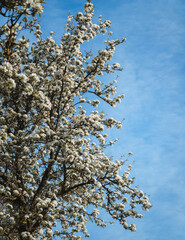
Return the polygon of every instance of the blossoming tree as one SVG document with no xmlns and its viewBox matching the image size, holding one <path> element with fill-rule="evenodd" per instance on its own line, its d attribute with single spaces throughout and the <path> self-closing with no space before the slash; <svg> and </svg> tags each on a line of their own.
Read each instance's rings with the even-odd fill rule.
<svg viewBox="0 0 185 240">
<path fill-rule="evenodd" d="M 111 144 L 106 133 L 106 128 L 116 127 L 121 129 L 121 122 L 96 110 L 102 100 L 113 107 L 120 102 L 123 95 L 116 96 L 115 82 L 107 82 L 100 77 L 104 74 L 110 74 L 122 69 L 118 63 L 110 63 L 116 47 L 126 39 L 105 41 L 105 48 L 93 56 L 90 52 L 82 51 L 82 45 L 100 34 L 105 34 L 112 23 L 108 20 L 102 21 L 101 16 L 97 24 L 93 23 L 93 5 L 89 0 L 85 3 L 84 12 L 79 12 L 74 16 L 68 16 L 66 31 L 58 45 L 51 34 L 43 40 L 41 29 L 37 19 L 43 10 L 44 0 L 1 0 L 0 5 L 1 24 L 0 31 L 0 178 L 0 238 L 10 240 L 52 239 L 57 236 L 61 239 L 81 239 L 81 235 L 88 237 L 86 226 L 87 221 L 92 221 L 99 226 L 105 226 L 106 224 L 99 214 L 103 209 L 107 212 L 125 228 L 135 232 L 135 225 L 126 223 L 128 217 L 142 218 L 137 206 L 141 206 L 143 210 L 148 210 L 151 206 L 146 195 L 140 189 L 133 187 L 134 179 L 129 177 L 131 165 L 126 167 L 123 161 L 113 161 L 111 157 L 105 154 L 104 148 Z M 32 44 L 23 34 L 28 30 L 35 34 L 35 40 Z"/>
</svg>

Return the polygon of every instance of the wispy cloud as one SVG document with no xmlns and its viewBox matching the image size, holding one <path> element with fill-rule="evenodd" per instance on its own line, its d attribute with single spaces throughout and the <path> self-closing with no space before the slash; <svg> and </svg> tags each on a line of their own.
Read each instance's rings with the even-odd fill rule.
<svg viewBox="0 0 185 240">
<path fill-rule="evenodd" d="M 148 192 L 151 194 L 151 200 L 154 206 L 150 213 L 145 216 L 142 223 L 138 222 L 138 230 L 135 236 L 124 232 L 122 237 L 115 230 L 116 239 L 156 239 L 160 240 L 183 239 L 185 232 L 185 216 L 184 212 L 185 202 L 185 194 L 184 189 L 185 179 L 184 174 L 185 166 L 184 162 L 185 152 L 184 144 L 185 136 L 185 116 L 184 93 L 185 87 L 184 78 L 185 70 L 184 66 L 185 60 L 185 47 L 184 42 L 185 32 L 184 27 L 185 19 L 184 15 L 185 5 L 182 1 L 136 1 L 135 1 L 129 1 L 119 2 L 117 7 L 114 11 L 108 10 L 111 19 L 113 19 L 113 29 L 118 36 L 123 35 L 128 38 L 126 45 L 122 49 L 117 52 L 116 57 L 123 64 L 125 69 L 120 76 L 120 91 L 124 92 L 126 96 L 124 103 L 115 110 L 111 111 L 113 115 L 126 117 L 125 125 L 122 132 L 117 134 L 121 138 L 120 145 L 115 146 L 115 150 L 116 154 L 124 151 L 133 151 L 136 162 L 134 168 L 134 175 L 136 175 L 136 182 Z M 112 155 L 115 152 L 111 150 Z"/>
</svg>

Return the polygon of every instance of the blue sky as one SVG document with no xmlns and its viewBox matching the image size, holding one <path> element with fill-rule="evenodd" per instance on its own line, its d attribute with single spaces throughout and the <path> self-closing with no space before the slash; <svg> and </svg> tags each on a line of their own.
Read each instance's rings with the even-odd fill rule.
<svg viewBox="0 0 185 240">
<path fill-rule="evenodd" d="M 185 100 L 184 96 L 185 86 L 184 78 L 185 74 L 185 1 L 181 0 L 93 0 L 96 16 L 102 14 L 104 18 L 112 21 L 112 29 L 114 38 L 127 37 L 127 42 L 117 49 L 114 58 L 115 62 L 119 62 L 124 69 L 119 75 L 118 93 L 125 93 L 125 100 L 115 109 L 106 108 L 117 120 L 126 117 L 121 131 L 112 130 L 111 136 L 120 138 L 119 142 L 110 150 L 110 154 L 117 156 L 133 151 L 134 164 L 133 175 L 136 176 L 136 184 L 147 193 L 150 194 L 150 199 L 153 207 L 148 213 L 144 213 L 144 218 L 136 222 L 137 229 L 135 233 L 124 230 L 119 224 L 109 225 L 104 230 L 89 224 L 88 228 L 91 235 L 90 240 L 109 240 L 113 239 L 122 240 L 181 240 L 185 239 L 185 166 L 184 162 L 185 154 Z M 47 0 L 42 21 L 42 29 L 45 36 L 51 31 L 55 31 L 57 39 L 63 34 L 68 10 L 71 10 L 72 14 L 83 10 L 84 0 L 70 0 L 66 1 L 54 0 Z"/>
</svg>

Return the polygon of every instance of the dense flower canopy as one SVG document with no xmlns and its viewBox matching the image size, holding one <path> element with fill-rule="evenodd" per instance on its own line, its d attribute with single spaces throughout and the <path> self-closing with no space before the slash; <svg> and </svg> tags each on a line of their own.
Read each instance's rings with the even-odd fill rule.
<svg viewBox="0 0 185 240">
<path fill-rule="evenodd" d="M 0 12 L 3 24 L 0 28 L 0 123 L 0 235 L 2 239 L 51 239 L 55 236 L 66 239 L 79 239 L 83 236 L 88 237 L 86 226 L 87 221 L 93 221 L 99 226 L 106 225 L 100 214 L 102 209 L 106 211 L 126 229 L 135 230 L 135 225 L 126 223 L 128 217 L 141 218 L 142 214 L 138 212 L 138 206 L 147 211 L 151 206 L 146 195 L 140 190 L 133 186 L 134 178 L 129 178 L 131 165 L 126 166 L 123 160 L 115 161 L 105 153 L 104 148 L 115 143 L 108 140 L 106 129 L 114 127 L 121 128 L 121 123 L 103 112 L 98 112 L 98 105 L 103 101 L 114 107 L 120 102 L 124 95 L 116 95 L 116 81 L 108 82 L 100 77 L 121 70 L 120 65 L 111 61 L 116 46 L 126 40 L 106 40 L 104 49 L 98 51 L 97 55 L 93 56 L 91 52 L 82 51 L 82 44 L 91 40 L 100 34 L 113 34 L 107 30 L 111 27 L 111 22 L 107 20 L 103 21 L 101 15 L 97 23 L 93 22 L 94 11 L 93 5 L 89 0 L 85 3 L 84 12 L 79 12 L 74 16 L 70 15 L 67 20 L 66 30 L 59 44 L 55 42 L 52 31 L 49 37 L 43 39 L 40 25 L 37 20 L 38 16 L 43 10 L 44 0 L 3 0 L 0 4 Z M 36 39 L 32 44 L 23 34 L 26 29 L 34 33 Z"/>
</svg>

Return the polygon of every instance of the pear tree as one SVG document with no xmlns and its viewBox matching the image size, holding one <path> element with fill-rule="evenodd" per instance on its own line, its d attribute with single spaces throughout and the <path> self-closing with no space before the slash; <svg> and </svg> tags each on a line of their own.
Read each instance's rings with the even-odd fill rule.
<svg viewBox="0 0 185 240">
<path fill-rule="evenodd" d="M 0 238 L 4 240 L 62 239 L 74 240 L 89 236 L 85 225 L 89 220 L 101 227 L 106 226 L 106 221 L 102 217 L 101 212 L 105 211 L 112 217 L 113 221 L 118 221 L 124 228 L 133 231 L 137 230 L 134 223 L 127 223 L 128 218 L 142 218 L 141 210 L 148 210 L 151 206 L 148 197 L 134 185 L 134 178 L 129 176 L 132 166 L 121 159 L 115 161 L 104 149 L 114 144 L 107 135 L 106 129 L 115 127 L 121 129 L 121 122 L 106 114 L 106 112 L 98 111 L 98 107 L 104 102 L 113 107 L 120 103 L 124 95 L 116 95 L 116 81 L 107 81 L 105 76 L 121 70 L 120 65 L 112 60 L 116 47 L 125 41 L 125 38 L 112 40 L 112 32 L 108 31 L 111 26 L 110 20 L 103 20 L 100 15 L 98 22 L 94 22 L 94 13 L 92 1 L 86 1 L 83 12 L 68 16 L 65 31 L 61 38 L 60 43 L 56 42 L 52 31 L 46 39 L 43 38 L 39 19 L 44 9 L 44 0 L 0 0 L 0 49 L 0 188 Z M 104 47 L 96 53 L 84 50 L 85 46 L 99 35 L 106 35 L 110 38 L 105 38 Z M 33 42 L 29 40 L 28 31 L 35 36 Z"/>
</svg>

